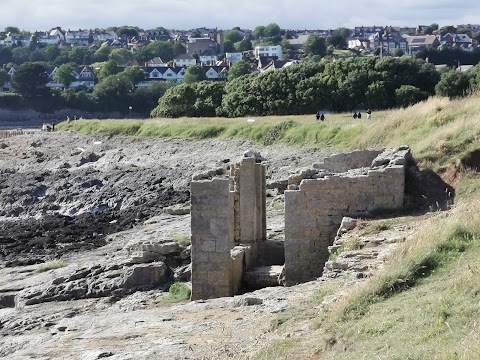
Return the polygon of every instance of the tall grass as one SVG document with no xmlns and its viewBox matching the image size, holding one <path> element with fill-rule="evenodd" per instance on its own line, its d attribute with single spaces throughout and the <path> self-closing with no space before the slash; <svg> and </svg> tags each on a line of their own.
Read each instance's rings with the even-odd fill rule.
<svg viewBox="0 0 480 360">
<path fill-rule="evenodd" d="M 119 135 L 153 136 L 183 138 L 193 140 L 238 138 L 251 140 L 262 144 L 285 143 L 292 145 L 322 148 L 328 147 L 340 150 L 348 150 L 359 148 L 410 145 L 416 158 L 437 170 L 444 169 L 468 152 L 480 148 L 480 96 L 476 94 L 458 100 L 450 100 L 446 98 L 432 98 L 405 109 L 374 112 L 370 121 L 366 119 L 353 119 L 350 114 L 329 114 L 326 121 L 322 122 L 315 121 L 314 115 L 294 116 L 277 116 L 257 117 L 254 122 L 247 122 L 246 118 L 229 119 L 225 118 L 198 118 L 127 120 L 82 120 L 59 124 L 58 129 L 78 131 L 83 134 L 108 133 Z"/>
<path fill-rule="evenodd" d="M 415 286 L 421 279 L 426 277 L 455 259 L 472 246 L 478 246 L 480 241 L 480 197 L 477 193 L 476 201 L 462 204 L 451 213 L 440 213 L 415 235 L 414 239 L 405 243 L 392 257 L 394 261 L 381 273 L 371 279 L 368 284 L 346 301 L 345 305 L 341 312 L 341 319 L 346 320 L 365 315 L 371 305 L 384 299 Z"/>
</svg>

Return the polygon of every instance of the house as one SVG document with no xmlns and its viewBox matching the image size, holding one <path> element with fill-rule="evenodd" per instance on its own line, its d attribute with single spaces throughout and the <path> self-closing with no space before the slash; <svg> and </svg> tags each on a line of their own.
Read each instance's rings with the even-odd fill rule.
<svg viewBox="0 0 480 360">
<path fill-rule="evenodd" d="M 467 72 L 471 70 L 475 65 L 459 65 L 456 69 L 456 71 L 463 72 Z"/>
<path fill-rule="evenodd" d="M 199 55 L 200 64 L 203 66 L 203 65 L 207 66 L 208 65 L 214 65 L 217 60 L 218 60 L 218 56 L 217 56 L 215 51 L 211 50 L 207 50 Z"/>
<path fill-rule="evenodd" d="M 165 63 L 164 63 L 160 57 L 154 57 L 154 58 L 146 62 L 145 65 L 147 67 L 165 67 L 169 65 Z"/>
<path fill-rule="evenodd" d="M 414 55 L 421 51 L 425 49 L 429 49 L 436 48 L 441 44 L 437 36 L 433 35 L 409 36 L 407 35 L 403 37 L 407 43 L 407 53 L 413 55 Z"/>
<path fill-rule="evenodd" d="M 217 42 L 209 38 L 205 37 L 201 38 L 189 38 L 187 43 L 186 44 L 186 51 L 188 55 L 195 55 L 193 54 L 199 55 L 207 51 L 212 50 L 216 55 L 217 51 Z"/>
<path fill-rule="evenodd" d="M 297 61 L 285 60 L 271 60 L 266 66 L 260 69 L 260 72 L 274 71 L 280 69 L 288 67 L 296 63 L 297 63 Z"/>
<path fill-rule="evenodd" d="M 7 33 L 5 37 L 1 43 L 0 41 L 0 45 L 9 46 L 19 46 L 28 47 L 30 44 L 30 37 L 11 34 L 12 33 Z"/>
<path fill-rule="evenodd" d="M 227 79 L 228 72 L 228 68 L 224 66 L 223 67 L 219 66 L 206 66 L 204 68 L 206 75 L 209 80 L 223 80 Z"/>
<path fill-rule="evenodd" d="M 280 58 L 283 54 L 281 45 L 271 46 L 263 45 L 265 46 L 256 46 L 254 49 L 254 55 L 257 60 L 262 57 L 275 57 Z"/>
<path fill-rule="evenodd" d="M 225 59 L 228 64 L 230 64 L 230 65 L 243 60 L 243 54 L 241 53 L 227 53 L 229 52 L 225 53 Z"/>
<path fill-rule="evenodd" d="M 363 37 L 356 38 L 352 37 L 352 38 L 347 39 L 347 48 L 350 49 L 357 49 L 355 50 L 363 49 L 370 50 L 374 49 L 374 47 L 371 42 L 368 38 L 361 38 Z"/>
<path fill-rule="evenodd" d="M 73 88 L 84 87 L 88 90 L 93 90 L 95 81 L 95 77 L 93 68 L 89 66 L 82 67 L 78 67 L 73 70 L 72 75 L 74 75 L 75 79 L 70 85 L 69 88 Z M 54 76 L 58 69 L 58 67 L 54 67 L 56 68 L 47 69 L 47 73 L 49 82 L 45 85 L 50 88 L 65 88 L 64 84 L 58 83 L 54 80 Z"/>
<path fill-rule="evenodd" d="M 179 54 L 173 59 L 175 67 L 186 67 L 194 65 L 196 65 L 197 62 L 195 58 L 192 56 L 188 54 Z"/>
<path fill-rule="evenodd" d="M 83 30 L 79 29 L 78 31 L 73 31 L 69 29 L 65 34 L 65 42 L 72 45 L 78 45 L 87 46 L 93 42 L 93 35 L 90 30 Z"/>
</svg>

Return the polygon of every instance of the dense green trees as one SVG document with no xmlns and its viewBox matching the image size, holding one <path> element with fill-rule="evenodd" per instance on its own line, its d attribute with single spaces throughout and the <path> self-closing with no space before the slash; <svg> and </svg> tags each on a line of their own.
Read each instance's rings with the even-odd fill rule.
<svg viewBox="0 0 480 360">
<path fill-rule="evenodd" d="M 73 67 L 69 64 L 63 64 L 58 68 L 53 77 L 54 80 L 58 83 L 62 83 L 66 89 L 68 89 L 70 85 L 74 82 L 76 78 L 73 74 Z"/>
<path fill-rule="evenodd" d="M 186 83 L 192 83 L 202 81 L 207 79 L 207 77 L 205 71 L 202 67 L 198 65 L 193 65 L 195 66 L 189 66 L 186 70 L 183 78 L 183 82 Z"/>
<path fill-rule="evenodd" d="M 307 56 L 312 56 L 317 55 L 322 56 L 322 57 L 326 55 L 326 45 L 325 38 L 319 36 L 315 34 L 311 34 L 308 38 L 303 47 L 304 54 Z"/>
<path fill-rule="evenodd" d="M 468 75 L 467 75 L 460 71 L 450 70 L 450 71 L 443 73 L 440 80 L 436 85 L 435 89 L 438 95 L 453 98 L 460 97 L 465 95 L 468 89 L 470 84 Z"/>
<path fill-rule="evenodd" d="M 219 114 L 225 85 L 223 82 L 202 81 L 189 84 L 183 83 L 167 90 L 163 97 L 161 97 L 156 108 L 151 112 L 151 116 L 158 117 L 170 117 L 175 118 L 185 116 L 201 117 L 208 116 L 215 116 Z"/>
<path fill-rule="evenodd" d="M 44 95 L 48 89 L 44 86 L 48 83 L 48 77 L 46 73 L 46 69 L 44 66 L 37 63 L 25 63 L 19 67 L 15 73 L 12 77 L 12 84 L 16 91 L 26 98 L 32 98 L 38 95 Z"/>
<path fill-rule="evenodd" d="M 230 68 L 229 72 L 228 73 L 228 80 L 230 81 L 234 79 L 243 75 L 249 74 L 251 71 L 251 67 L 250 63 L 247 62 L 242 60 L 233 64 Z"/>
</svg>

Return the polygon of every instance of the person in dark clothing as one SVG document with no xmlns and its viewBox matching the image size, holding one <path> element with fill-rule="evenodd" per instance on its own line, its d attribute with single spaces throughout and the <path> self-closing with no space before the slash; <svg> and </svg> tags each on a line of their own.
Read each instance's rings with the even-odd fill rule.
<svg viewBox="0 0 480 360">
<path fill-rule="evenodd" d="M 323 113 L 322 113 L 320 117 L 320 120 L 323 121 L 325 120 L 325 117 Z"/>
<path fill-rule="evenodd" d="M 320 113 L 321 112 L 317 111 L 316 116 L 316 120 L 319 120 L 320 118 Z"/>
<path fill-rule="evenodd" d="M 367 119 L 371 119 L 371 110 L 369 109 L 366 110 L 367 115 Z"/>
<path fill-rule="evenodd" d="M 357 117 L 360 119 L 361 117 L 361 113 L 359 112 Z"/>
<path fill-rule="evenodd" d="M 354 112 L 353 117 L 355 120 L 357 118 L 357 114 L 358 113 Z"/>
</svg>

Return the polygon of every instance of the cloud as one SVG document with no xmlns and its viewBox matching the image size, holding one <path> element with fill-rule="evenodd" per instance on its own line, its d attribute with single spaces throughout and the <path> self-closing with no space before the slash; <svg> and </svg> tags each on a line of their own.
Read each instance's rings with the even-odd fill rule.
<svg viewBox="0 0 480 360">
<path fill-rule="evenodd" d="M 353 2 L 349 0 L 324 1 L 312 0 L 279 0 L 272 2 L 253 0 L 244 0 L 240 2 L 229 0 L 145 0 L 141 2 L 109 0 L 84 0 L 75 2 L 64 0 L 16 0 L 1 5 L 0 22 L 6 26 L 14 26 L 27 30 L 45 30 L 57 26 L 67 29 L 88 28 L 105 28 L 111 26 L 132 25 L 147 29 L 161 26 L 171 29 L 189 29 L 202 26 L 226 29 L 236 26 L 250 28 L 275 22 L 282 28 L 297 29 L 308 28 L 323 29 L 375 25 L 400 25 L 411 26 L 437 23 L 441 26 L 465 23 L 480 23 L 480 3 L 476 0 L 467 0 L 455 3 L 450 0 L 405 0 L 394 2 L 374 0 L 365 0 L 361 2 Z"/>
</svg>

